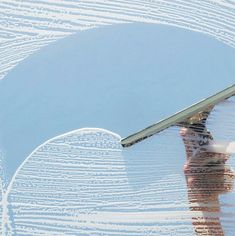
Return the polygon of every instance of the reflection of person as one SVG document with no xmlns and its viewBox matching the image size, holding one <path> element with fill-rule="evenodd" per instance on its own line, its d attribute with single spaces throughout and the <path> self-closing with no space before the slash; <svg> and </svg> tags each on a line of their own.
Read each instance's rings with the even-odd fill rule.
<svg viewBox="0 0 235 236">
<path fill-rule="evenodd" d="M 204 124 L 201 123 L 187 128 L 181 128 L 180 134 L 182 136 L 186 151 L 186 162 L 184 166 L 184 171 L 188 188 L 188 197 L 191 211 L 193 214 L 192 221 L 196 235 L 219 236 L 223 236 L 224 234 L 220 220 L 220 210 L 219 195 L 231 191 L 232 189 L 234 174 L 229 167 L 224 164 L 228 160 L 229 156 L 225 154 L 208 152 L 205 147 L 207 146 L 212 139 L 212 135 L 207 130 Z"/>
</svg>

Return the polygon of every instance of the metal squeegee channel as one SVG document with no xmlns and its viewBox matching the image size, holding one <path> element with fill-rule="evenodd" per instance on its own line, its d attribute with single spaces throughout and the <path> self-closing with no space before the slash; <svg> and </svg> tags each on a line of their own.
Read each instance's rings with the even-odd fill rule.
<svg viewBox="0 0 235 236">
<path fill-rule="evenodd" d="M 205 99 L 171 116 L 167 118 L 162 120 L 157 123 L 146 128 L 121 140 L 121 143 L 123 147 L 127 147 L 132 145 L 145 139 L 170 127 L 177 124 L 194 115 L 204 110 L 210 106 L 213 106 L 224 100 L 229 98 L 230 97 L 235 95 L 235 84 L 231 86 Z"/>
</svg>

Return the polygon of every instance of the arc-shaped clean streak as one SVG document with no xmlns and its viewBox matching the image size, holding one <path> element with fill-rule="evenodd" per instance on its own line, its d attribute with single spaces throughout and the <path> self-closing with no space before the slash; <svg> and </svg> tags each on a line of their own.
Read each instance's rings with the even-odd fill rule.
<svg viewBox="0 0 235 236">
<path fill-rule="evenodd" d="M 145 187 L 138 189 L 134 189 L 129 182 L 127 175 L 126 164 L 122 155 L 119 136 L 106 130 L 98 129 L 80 129 L 51 139 L 38 147 L 22 164 L 17 170 L 10 183 L 7 190 L 8 212 L 6 212 L 10 217 L 8 227 L 18 235 L 31 234 L 37 235 L 50 233 L 57 235 L 83 234 L 96 235 L 149 235 L 149 231 L 157 234 L 161 232 L 168 233 L 174 228 L 181 235 L 184 227 L 187 236 L 191 228 L 190 223 L 190 215 L 187 209 L 187 201 L 181 200 L 183 180 L 180 175 L 175 174 L 162 179 L 156 179 L 150 185 L 148 181 L 149 175 L 143 171 L 137 170 L 131 174 L 138 178 L 139 174 L 143 177 L 138 183 Z M 170 198 L 180 202 L 177 206 L 168 203 Z M 176 226 L 175 221 L 181 221 L 180 225 Z M 168 199 L 162 199 L 162 195 L 167 195 Z"/>
<path fill-rule="evenodd" d="M 204 1 L 192 0 L 173 0 L 151 1 L 141 0 L 135 1 L 121 0 L 107 1 L 101 0 L 95 1 L 91 0 L 87 1 L 62 1 L 50 0 L 46 1 L 42 0 L 38 1 L 25 0 L 20 2 L 15 0 L 3 0 L 0 4 L 0 19 L 1 23 L 0 30 L 0 78 L 6 76 L 9 71 L 28 56 L 51 42 L 60 38 L 65 37 L 78 31 L 100 26 L 121 23 L 142 22 L 147 23 L 166 24 L 184 28 L 208 34 L 233 47 L 235 46 L 235 33 L 234 29 L 235 21 L 235 4 L 228 0 L 224 1 L 216 0 L 212 1 L 208 0 Z M 21 42 L 19 45 L 15 42 Z M 6 61 L 6 53 L 8 58 Z"/>
</svg>

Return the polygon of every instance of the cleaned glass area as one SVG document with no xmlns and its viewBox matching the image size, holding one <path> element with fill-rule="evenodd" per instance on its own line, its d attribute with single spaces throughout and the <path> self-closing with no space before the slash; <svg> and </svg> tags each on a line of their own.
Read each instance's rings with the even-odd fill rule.
<svg viewBox="0 0 235 236">
<path fill-rule="evenodd" d="M 209 36 L 168 26 L 134 24 L 102 28 L 88 31 L 69 37 L 51 45 L 30 57 L 8 74 L 4 80 L 0 81 L 0 115 L 1 179 L 1 230 L 3 235 L 134 235 L 208 235 L 234 235 L 235 208 L 234 203 L 234 152 L 235 132 L 234 128 L 235 116 L 234 110 L 235 102 L 234 96 L 210 109 L 204 114 L 193 116 L 190 124 L 171 127 L 131 147 L 125 148 L 121 147 L 121 139 L 221 90 L 232 85 L 235 68 L 235 54 L 232 48 Z"/>
</svg>

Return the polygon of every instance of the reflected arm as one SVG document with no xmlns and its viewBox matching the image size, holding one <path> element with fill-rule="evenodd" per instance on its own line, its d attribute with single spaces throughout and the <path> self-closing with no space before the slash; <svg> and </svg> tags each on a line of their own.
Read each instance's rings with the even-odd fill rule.
<svg viewBox="0 0 235 236">
<path fill-rule="evenodd" d="M 189 107 L 163 120 L 159 121 L 159 122 L 140 131 L 121 140 L 122 147 L 126 147 L 131 146 L 143 140 L 172 126 L 177 125 L 182 125 L 182 123 L 188 122 L 191 118 L 192 117 L 203 112 L 212 107 L 213 107 L 220 102 L 231 97 L 235 95 L 235 85 L 233 85 L 225 89 L 220 92 Z"/>
</svg>

